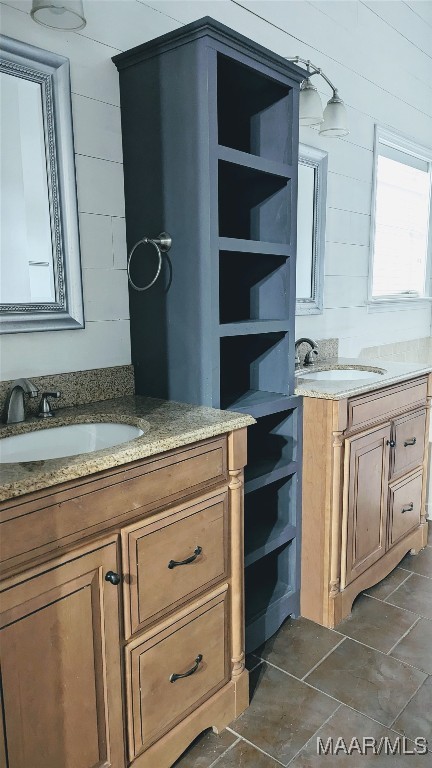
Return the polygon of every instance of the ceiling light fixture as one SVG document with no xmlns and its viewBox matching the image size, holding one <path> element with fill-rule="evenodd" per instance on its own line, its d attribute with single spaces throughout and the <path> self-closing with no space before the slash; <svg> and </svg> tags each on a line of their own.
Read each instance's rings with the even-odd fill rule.
<svg viewBox="0 0 432 768">
<path fill-rule="evenodd" d="M 30 14 L 34 21 L 46 27 L 57 29 L 77 31 L 83 29 L 87 23 L 85 18 L 82 0 L 32 0 L 32 6 Z"/>
<path fill-rule="evenodd" d="M 300 93 L 299 122 L 301 126 L 319 126 L 319 132 L 321 136 L 338 137 L 349 135 L 348 120 L 345 105 L 332 82 L 322 71 L 308 60 L 295 56 L 286 59 L 295 63 L 301 63 L 306 65 L 308 76 L 301 84 Z M 320 75 L 332 89 L 333 94 L 323 112 L 321 100 L 316 87 L 312 84 L 310 78 L 314 75 Z"/>
</svg>

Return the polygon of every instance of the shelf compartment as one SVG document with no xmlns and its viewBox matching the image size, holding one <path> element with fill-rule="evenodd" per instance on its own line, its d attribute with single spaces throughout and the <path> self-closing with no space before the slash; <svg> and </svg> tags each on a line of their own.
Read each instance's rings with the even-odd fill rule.
<svg viewBox="0 0 432 768">
<path fill-rule="evenodd" d="M 245 567 L 250 565 L 294 538 L 296 534 L 296 477 L 292 476 L 269 486 L 265 486 L 246 496 L 245 501 Z"/>
<path fill-rule="evenodd" d="M 234 252 L 244 254 L 242 253 L 276 256 L 287 258 L 292 255 L 292 250 L 291 246 L 285 243 L 274 243 L 226 237 L 219 237 L 219 247 L 220 251 Z"/>
<path fill-rule="evenodd" d="M 286 596 L 293 593 L 295 589 L 296 561 L 295 539 L 285 544 L 249 566 L 245 569 L 246 619 L 246 623 L 249 624 L 264 614 L 280 600 Z"/>
<path fill-rule="evenodd" d="M 250 390 L 231 403 L 229 410 L 242 412 L 250 414 L 257 418 L 274 413 L 288 410 L 292 405 L 293 397 L 299 396 L 289 396 L 276 393 L 255 391 Z"/>
<path fill-rule="evenodd" d="M 266 486 L 268 486 L 280 480 L 295 474 L 298 470 L 298 463 L 294 461 L 284 465 L 282 464 L 276 468 L 272 467 L 270 463 L 263 462 L 257 465 L 253 468 L 249 467 L 247 474 L 247 478 L 245 481 L 245 495 L 246 495 Z"/>
<path fill-rule="evenodd" d="M 238 321 L 230 323 L 226 323 L 219 326 L 219 333 L 220 337 L 255 335 L 270 333 L 289 332 L 289 324 L 287 320 L 253 320 Z"/>
<path fill-rule="evenodd" d="M 289 262 L 281 256 L 262 256 L 257 254 L 226 251 L 221 251 L 219 259 L 219 289 L 220 323 L 234 323 L 247 320 L 288 320 Z"/>
<path fill-rule="evenodd" d="M 291 188 L 291 182 L 284 178 L 220 160 L 218 179 L 219 207 L 219 236 L 225 237 L 285 244 L 290 242 L 290 230 L 289 223 Z"/>
<path fill-rule="evenodd" d="M 218 138 L 219 144 L 282 163 L 291 163 L 289 133 L 291 105 L 289 86 L 283 84 L 219 53 L 217 60 L 218 104 Z"/>
<path fill-rule="evenodd" d="M 297 461 L 297 447 L 296 430 L 297 414 L 294 409 L 286 412 L 276 413 L 258 419 L 256 423 L 248 429 L 248 461 L 245 471 L 245 481 L 255 480 L 266 475 L 270 475 L 278 470 L 286 468 L 293 462 Z"/>
<path fill-rule="evenodd" d="M 282 395 L 288 394 L 289 380 L 286 361 L 289 354 L 289 333 L 281 332 L 253 335 L 231 336 L 220 338 L 220 396 L 222 408 L 232 408 L 233 404 L 245 396 L 250 396 L 251 391 L 258 392 L 278 392 Z"/>
<path fill-rule="evenodd" d="M 294 174 L 292 166 L 284 164 L 253 155 L 224 146 L 218 145 L 218 158 L 227 162 L 240 165 L 248 168 L 260 171 L 287 179 L 291 179 Z"/>
</svg>

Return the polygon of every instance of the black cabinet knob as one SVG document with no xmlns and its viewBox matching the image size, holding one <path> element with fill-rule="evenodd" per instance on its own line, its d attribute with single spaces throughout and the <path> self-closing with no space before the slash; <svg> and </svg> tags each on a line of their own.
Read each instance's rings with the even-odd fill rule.
<svg viewBox="0 0 432 768">
<path fill-rule="evenodd" d="M 395 441 L 391 439 L 386 441 L 387 445 L 391 447 L 392 448 L 396 446 L 396 442 Z"/>
<path fill-rule="evenodd" d="M 108 571 L 105 576 L 105 580 L 113 585 L 117 585 L 121 582 L 121 578 L 119 574 L 112 571 Z"/>
</svg>

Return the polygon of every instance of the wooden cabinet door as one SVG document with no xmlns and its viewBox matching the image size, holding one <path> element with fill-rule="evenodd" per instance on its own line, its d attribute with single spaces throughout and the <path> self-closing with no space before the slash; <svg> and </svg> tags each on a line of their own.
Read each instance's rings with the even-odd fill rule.
<svg viewBox="0 0 432 768">
<path fill-rule="evenodd" d="M 1 599 L 0 628 L 1 673 L 5 743 L 0 753 L 5 752 L 7 768 L 121 768 L 124 764 L 120 664 L 119 611 L 119 587 L 107 582 L 104 577 L 108 570 L 117 571 L 117 546 L 111 543 L 74 559 L 51 562 L 46 571 L 36 570 L 20 583 L 5 583 Z"/>
<path fill-rule="evenodd" d="M 389 445 L 391 428 L 390 424 L 346 441 L 344 492 L 344 511 L 341 582 L 342 589 L 368 568 L 384 554 L 386 547 L 386 528 L 389 470 Z"/>
</svg>

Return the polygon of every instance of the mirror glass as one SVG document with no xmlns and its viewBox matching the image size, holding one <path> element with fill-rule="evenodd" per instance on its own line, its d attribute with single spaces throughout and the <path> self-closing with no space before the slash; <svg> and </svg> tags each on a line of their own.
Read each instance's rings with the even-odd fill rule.
<svg viewBox="0 0 432 768">
<path fill-rule="evenodd" d="M 296 285 L 296 315 L 321 314 L 323 306 L 323 290 L 325 237 L 327 170 L 327 153 L 312 147 L 300 144 L 299 149 L 298 184 Z"/>
<path fill-rule="evenodd" d="M 55 295 L 47 173 L 45 154 L 41 91 L 40 84 L 0 72 L 0 130 L 1 152 L 0 223 L 1 230 L 0 271 L 0 302 L 6 304 L 30 303 L 37 302 L 46 303 L 55 301 Z"/>
<path fill-rule="evenodd" d="M 84 328 L 73 142 L 69 66 L 68 59 L 0 35 L 0 333 L 31 331 Z"/>
</svg>

